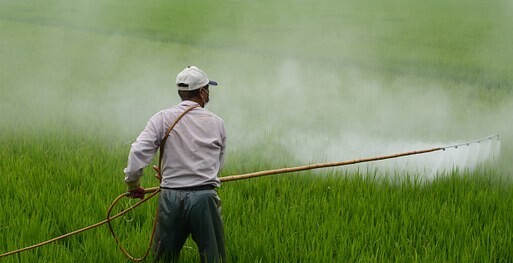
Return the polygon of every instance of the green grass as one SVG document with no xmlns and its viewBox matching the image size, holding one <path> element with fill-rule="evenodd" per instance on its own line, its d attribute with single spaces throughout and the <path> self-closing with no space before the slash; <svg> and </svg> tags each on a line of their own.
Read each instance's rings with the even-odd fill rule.
<svg viewBox="0 0 513 263">
<path fill-rule="evenodd" d="M 0 199 L 0 253 L 28 246 L 103 220 L 113 199 L 126 190 L 122 180 L 130 144 L 153 113 L 178 101 L 172 84 L 177 72 L 187 65 L 196 63 L 222 84 L 212 95 L 211 109 L 225 119 L 229 137 L 224 176 L 305 163 L 303 156 L 314 156 L 306 162 L 324 162 L 334 150 L 338 159 L 352 159 L 380 145 L 371 145 L 366 139 L 382 138 L 386 142 L 404 140 L 446 141 L 471 139 L 497 132 L 502 135 L 502 158 L 473 172 L 449 172 L 429 181 L 417 174 L 357 172 L 343 168 L 290 174 L 226 183 L 218 190 L 222 200 L 229 262 L 511 262 L 513 197 L 511 179 L 513 150 L 510 117 L 512 109 L 512 18 L 509 12 L 513 7 L 507 0 L 477 1 L 288 1 L 89 1 L 0 1 L 0 169 L 2 192 Z M 4 262 L 126 262 L 105 226 L 59 242 L 0 260 Z M 147 245 L 156 202 L 153 201 L 114 223 L 124 245 L 140 256 Z M 190 239 L 182 252 L 183 262 L 199 262 L 194 243 Z M 149 168 L 143 179 L 143 186 L 156 186 Z M 131 203 L 124 199 L 116 211 Z M 344 141 L 357 138 L 352 145 Z"/>
<path fill-rule="evenodd" d="M 378 175 L 353 173 L 345 173 L 343 169 L 334 169 L 318 173 L 307 172 L 224 183 L 219 191 L 223 204 L 228 256 L 231 262 L 320 262 L 343 261 L 456 262 L 510 262 L 513 258 L 510 248 L 513 241 L 511 224 L 509 218 L 513 209 L 513 194 L 510 182 L 495 177 L 493 170 L 480 170 L 470 174 L 453 173 L 426 183 L 419 178 L 389 180 Z M 1 203 L 2 215 L 1 235 L 2 252 L 33 244 L 83 227 L 104 219 L 108 205 L 125 188 L 119 181 L 123 176 L 116 170 L 124 164 L 127 146 L 99 142 L 96 138 L 79 137 L 69 134 L 64 137 L 42 136 L 37 144 L 24 139 L 14 138 L 3 144 L 1 172 L 4 176 L 4 197 Z M 9 258 L 5 262 L 59 261 L 63 262 L 124 261 L 105 226 L 41 248 Z M 147 243 L 155 206 L 154 200 L 126 218 L 115 222 L 116 231 L 131 252 L 141 255 Z M 189 241 L 183 255 L 184 262 L 197 262 L 195 245 Z M 144 179 L 144 186 L 156 185 L 149 170 Z M 229 162 L 231 169 L 243 168 L 242 164 Z"/>
<path fill-rule="evenodd" d="M 261 179 L 259 183 L 250 184 L 243 182 L 226 185 L 223 194 L 227 208 L 226 220 L 235 224 L 232 228 L 243 229 L 249 233 L 241 242 L 236 242 L 236 251 L 254 251 L 250 257 L 236 257 L 234 261 L 247 261 L 254 258 L 267 262 L 300 261 L 310 262 L 351 261 L 395 261 L 404 262 L 427 261 L 459 262 L 466 261 L 509 261 L 512 256 L 508 248 L 511 239 L 509 235 L 511 229 L 507 218 L 513 206 L 502 201 L 511 199 L 511 190 L 503 187 L 497 182 L 490 182 L 486 175 L 465 177 L 455 174 L 430 185 L 404 182 L 399 184 L 391 184 L 377 178 L 362 179 L 360 175 L 345 175 L 337 173 L 329 176 L 305 175 L 299 178 L 283 178 Z M 298 193 L 287 189 L 301 189 Z M 237 206 L 243 199 L 245 205 Z M 482 180 L 488 185 L 483 188 Z"/>
</svg>

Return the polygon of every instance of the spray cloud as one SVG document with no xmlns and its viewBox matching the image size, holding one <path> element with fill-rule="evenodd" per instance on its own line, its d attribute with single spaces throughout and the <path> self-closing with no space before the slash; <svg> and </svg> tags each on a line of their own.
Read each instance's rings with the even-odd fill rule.
<svg viewBox="0 0 513 263">
<path fill-rule="evenodd" d="M 168 23 L 172 34 L 148 35 L 152 27 L 137 31 L 135 25 L 144 22 L 142 18 L 127 31 L 104 17 L 108 4 L 92 4 L 72 5 L 63 1 L 55 1 L 45 16 L 33 19 L 17 17 L 2 21 L 3 28 L 10 28 L 11 38 L 3 40 L 6 52 L 1 57 L 4 62 L 2 96 L 8 100 L 2 107 L 2 129 L 7 129 L 21 120 L 60 123 L 64 120 L 79 126 L 92 126 L 110 136 L 115 135 L 127 143 L 136 136 L 150 116 L 158 110 L 179 102 L 173 83 L 177 73 L 186 65 L 197 65 L 222 84 L 212 94 L 212 103 L 207 106 L 226 120 L 231 152 L 268 148 L 270 156 L 273 152 L 285 153 L 299 163 L 343 160 L 446 145 L 500 133 L 503 139 L 503 152 L 511 154 L 513 131 L 507 121 L 513 109 L 513 99 L 506 97 L 497 103 L 481 102 L 482 93 L 494 98 L 493 90 L 482 91 L 490 75 L 507 80 L 507 75 L 486 68 L 504 66 L 492 64 L 497 55 L 490 50 L 490 45 L 497 46 L 508 41 L 502 34 L 505 27 L 492 23 L 484 38 L 475 43 L 454 39 L 445 45 L 467 43 L 464 50 L 475 50 L 468 59 L 461 54 L 444 55 L 445 49 L 432 51 L 437 35 L 424 36 L 413 33 L 432 34 L 431 22 L 436 18 L 422 15 L 418 21 L 398 11 L 399 5 L 392 4 L 368 11 L 358 3 L 339 5 L 313 3 L 293 4 L 248 3 L 235 6 L 226 3 L 210 12 L 200 28 L 181 28 L 176 20 L 163 20 L 164 24 Z M 485 74 L 481 77 L 468 75 L 460 70 L 472 58 Z M 441 32 L 461 37 L 469 21 L 466 17 L 462 22 Z M 140 8 L 140 18 L 150 13 L 164 18 L 169 17 L 156 12 L 156 7 L 149 4 Z M 120 13 L 115 13 L 119 21 L 132 21 Z M 201 37 L 194 37 L 188 30 L 201 30 Z M 169 11 L 178 7 L 167 4 L 159 8 Z M 427 6 L 406 6 L 414 12 Z M 131 8 L 136 3 L 125 3 Z M 54 17 L 57 23 L 47 18 Z"/>
</svg>

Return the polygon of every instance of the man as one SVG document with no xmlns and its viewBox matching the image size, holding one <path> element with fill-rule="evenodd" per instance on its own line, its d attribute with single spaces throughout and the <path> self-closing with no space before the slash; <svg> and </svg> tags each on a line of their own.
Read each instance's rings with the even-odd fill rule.
<svg viewBox="0 0 513 263">
<path fill-rule="evenodd" d="M 160 111 L 149 120 L 145 128 L 132 145 L 128 158 L 128 166 L 124 169 L 126 182 L 131 198 L 144 198 L 144 189 L 140 186 L 139 179 L 142 175 L 144 169 L 151 161 L 162 143 L 169 127 L 177 120 L 178 116 L 190 108 L 195 106 L 179 120 L 165 141 L 161 169 L 157 174 L 161 179 L 161 192 L 159 198 L 156 233 L 153 242 L 153 249 L 156 260 L 166 260 L 177 261 L 181 250 L 190 233 L 198 246 L 201 262 L 220 262 L 225 260 L 224 233 L 220 212 L 221 206 L 220 200 L 215 189 L 221 185 L 218 175 L 224 163 L 225 142 L 226 138 L 223 120 L 203 107 L 209 102 L 209 86 L 218 84 L 210 80 L 204 72 L 195 66 L 189 66 L 177 75 L 176 82 L 178 93 L 182 101 L 176 106 Z"/>
</svg>

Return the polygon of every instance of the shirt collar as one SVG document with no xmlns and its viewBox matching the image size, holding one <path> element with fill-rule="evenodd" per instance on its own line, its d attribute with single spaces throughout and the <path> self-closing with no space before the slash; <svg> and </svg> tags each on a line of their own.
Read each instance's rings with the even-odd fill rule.
<svg viewBox="0 0 513 263">
<path fill-rule="evenodd" d="M 181 104 L 178 105 L 183 106 L 193 106 L 195 105 L 200 106 L 199 103 L 192 101 L 189 100 L 185 100 L 179 103 Z"/>
</svg>

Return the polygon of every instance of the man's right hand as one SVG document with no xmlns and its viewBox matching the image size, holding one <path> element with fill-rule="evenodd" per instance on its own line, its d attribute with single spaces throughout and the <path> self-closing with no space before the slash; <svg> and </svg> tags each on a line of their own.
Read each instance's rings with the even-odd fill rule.
<svg viewBox="0 0 513 263">
<path fill-rule="evenodd" d="M 144 188 L 141 187 L 137 188 L 138 189 L 128 191 L 127 196 L 127 197 L 135 199 L 137 198 L 142 199 L 144 199 L 145 193 L 145 192 Z"/>
</svg>

